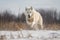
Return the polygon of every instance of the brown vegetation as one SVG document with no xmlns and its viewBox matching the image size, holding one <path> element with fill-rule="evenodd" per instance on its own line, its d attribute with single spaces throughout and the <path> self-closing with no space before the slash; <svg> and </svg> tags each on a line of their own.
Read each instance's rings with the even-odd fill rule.
<svg viewBox="0 0 60 40">
<path fill-rule="evenodd" d="M 60 24 L 55 24 L 57 23 L 53 24 L 45 24 L 45 29 L 50 30 L 60 30 Z"/>
<path fill-rule="evenodd" d="M 20 29 L 27 30 L 31 29 L 26 23 L 18 22 L 7 22 L 5 23 L 0 23 L 0 30 L 16 30 L 14 31 L 18 30 L 22 30 Z M 44 27 L 44 29 L 51 30 L 60 30 L 60 24 L 45 24 Z"/>
<path fill-rule="evenodd" d="M 26 27 L 27 25 L 23 23 L 15 22 L 8 22 L 2 23 L 1 21 L 0 26 L 0 30 L 17 30 L 26 29 Z"/>
</svg>

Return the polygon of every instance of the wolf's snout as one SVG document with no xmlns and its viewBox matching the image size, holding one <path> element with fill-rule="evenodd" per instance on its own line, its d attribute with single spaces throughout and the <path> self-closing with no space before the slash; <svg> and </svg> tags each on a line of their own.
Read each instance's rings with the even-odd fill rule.
<svg viewBox="0 0 60 40">
<path fill-rule="evenodd" d="M 28 18 L 30 18 L 30 15 L 28 15 Z"/>
</svg>

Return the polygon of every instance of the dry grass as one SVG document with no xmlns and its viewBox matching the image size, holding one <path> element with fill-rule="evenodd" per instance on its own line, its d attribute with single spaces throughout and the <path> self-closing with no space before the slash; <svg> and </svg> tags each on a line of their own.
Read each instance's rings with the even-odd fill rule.
<svg viewBox="0 0 60 40">
<path fill-rule="evenodd" d="M 0 26 L 0 30 L 15 30 L 26 29 L 27 25 L 25 23 L 15 22 L 8 22 L 2 23 L 1 21 Z"/>
<path fill-rule="evenodd" d="M 60 24 L 46 24 L 45 27 L 45 29 L 52 30 L 60 30 Z"/>
<path fill-rule="evenodd" d="M 29 27 L 28 26 L 26 23 L 18 22 L 4 22 L 6 23 L 0 22 L 0 30 L 21 30 L 22 29 L 27 30 L 31 28 Z M 51 30 L 60 30 L 60 24 L 45 24 L 44 27 L 44 29 Z"/>
</svg>

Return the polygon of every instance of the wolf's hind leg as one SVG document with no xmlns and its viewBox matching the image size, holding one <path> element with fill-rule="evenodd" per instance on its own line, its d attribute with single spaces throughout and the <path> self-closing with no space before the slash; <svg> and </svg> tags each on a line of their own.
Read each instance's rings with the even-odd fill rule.
<svg viewBox="0 0 60 40">
<path fill-rule="evenodd" d="M 41 25 L 41 29 L 44 29 L 43 25 Z"/>
</svg>

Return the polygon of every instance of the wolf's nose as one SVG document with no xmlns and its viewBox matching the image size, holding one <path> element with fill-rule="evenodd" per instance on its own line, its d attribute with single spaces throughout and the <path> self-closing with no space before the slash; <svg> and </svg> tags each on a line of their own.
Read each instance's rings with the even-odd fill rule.
<svg viewBox="0 0 60 40">
<path fill-rule="evenodd" d="M 28 18 L 30 18 L 30 15 L 28 15 Z"/>
</svg>

